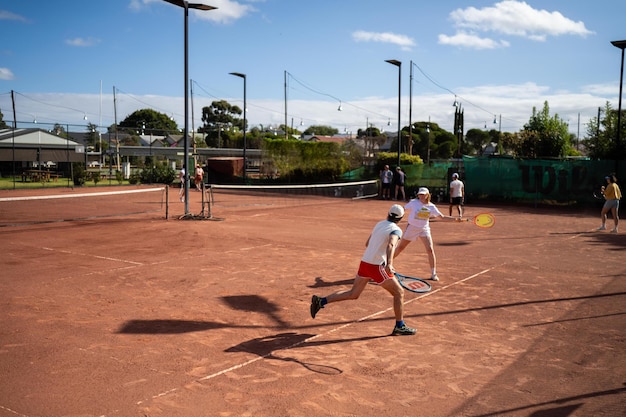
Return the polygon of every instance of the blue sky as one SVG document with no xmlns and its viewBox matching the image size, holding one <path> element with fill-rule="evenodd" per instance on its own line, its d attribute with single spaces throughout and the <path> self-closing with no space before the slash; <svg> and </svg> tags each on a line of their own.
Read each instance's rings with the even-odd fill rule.
<svg viewBox="0 0 626 417">
<path fill-rule="evenodd" d="M 285 91 L 287 91 L 287 122 L 300 129 L 313 125 L 330 125 L 342 132 L 364 128 L 368 122 L 384 130 L 397 131 L 398 68 L 385 62 L 388 58 L 401 61 L 401 125 L 408 126 L 410 110 L 412 122 L 429 120 L 452 131 L 455 95 L 465 111 L 465 129 L 500 127 L 492 122 L 501 115 L 503 131 L 517 131 L 530 119 L 533 107 L 540 109 L 547 100 L 552 111 L 570 124 L 570 132 L 585 136 L 586 124 L 607 101 L 618 108 L 621 53 L 610 41 L 626 39 L 626 2 L 551 0 L 534 1 L 318 0 L 202 0 L 218 10 L 189 13 L 189 75 L 193 92 L 194 127 L 200 126 L 201 108 L 220 98 L 243 107 L 243 81 L 229 72 L 246 73 L 248 125 L 276 126 L 285 122 Z M 113 123 L 116 108 L 118 123 L 135 110 L 148 107 L 173 116 L 181 128 L 184 124 L 184 10 L 162 0 L 65 0 L 57 3 L 46 0 L 0 0 L 0 108 L 6 121 L 12 120 L 11 90 L 15 92 L 17 121 L 27 122 L 75 124 L 70 130 L 81 130 L 87 121 L 105 127 Z"/>
</svg>

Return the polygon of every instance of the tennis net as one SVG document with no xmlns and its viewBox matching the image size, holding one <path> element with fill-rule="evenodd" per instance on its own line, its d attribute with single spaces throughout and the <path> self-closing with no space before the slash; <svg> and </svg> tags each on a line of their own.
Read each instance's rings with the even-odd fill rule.
<svg viewBox="0 0 626 417">
<path fill-rule="evenodd" d="M 72 193 L 8 197 L 0 198 L 0 227 L 18 226 L 32 224 L 85 220 L 110 217 L 127 216 L 147 213 L 162 212 L 167 206 L 167 187 L 153 187 L 129 190 L 94 192 Z"/>
<path fill-rule="evenodd" d="M 230 207 L 259 207 L 276 208 L 302 205 L 319 204 L 326 202 L 331 202 L 337 199 L 360 199 L 376 197 L 378 193 L 378 183 L 376 179 L 366 181 L 321 184 L 295 185 L 239 185 L 211 184 L 206 187 L 203 202 L 203 213 L 206 205 L 210 215 L 212 206 L 218 208 Z"/>
</svg>

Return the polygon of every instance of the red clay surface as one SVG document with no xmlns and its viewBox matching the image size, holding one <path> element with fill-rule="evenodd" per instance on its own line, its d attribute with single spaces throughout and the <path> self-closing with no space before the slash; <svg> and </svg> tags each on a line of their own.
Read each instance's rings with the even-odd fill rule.
<svg viewBox="0 0 626 417">
<path fill-rule="evenodd" d="M 311 320 L 308 307 L 312 294 L 324 295 L 350 286 L 371 227 L 384 217 L 391 202 L 376 200 L 314 199 L 216 194 L 212 215 L 224 221 L 177 220 L 184 210 L 171 192 L 170 220 L 164 220 L 164 213 L 60 223 L 0 228 L 0 417 L 111 417 L 280 416 L 575 417 L 626 416 L 626 229 L 619 235 L 593 231 L 599 224 L 599 207 L 582 211 L 466 205 L 467 216 L 486 211 L 496 214 L 496 226 L 485 230 L 469 224 L 441 223 L 432 224 L 440 279 L 426 296 L 406 292 L 406 322 L 419 329 L 417 336 L 391 337 L 393 318 L 390 296 L 383 289 L 370 285 L 359 300 L 330 304 Z M 429 271 L 422 245 L 414 242 L 396 261 L 398 271 L 425 277 Z M 200 193 L 190 192 L 192 212 L 201 212 Z M 1 198 L 24 192 L 1 191 Z M 31 194 L 60 192 L 39 189 Z"/>
</svg>

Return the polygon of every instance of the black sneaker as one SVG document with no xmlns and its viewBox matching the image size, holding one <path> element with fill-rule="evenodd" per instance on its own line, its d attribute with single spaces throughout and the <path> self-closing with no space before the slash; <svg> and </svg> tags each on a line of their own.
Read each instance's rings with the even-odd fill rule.
<svg viewBox="0 0 626 417">
<path fill-rule="evenodd" d="M 310 311 L 311 317 L 314 318 L 319 310 L 323 307 L 321 303 L 322 299 L 319 297 L 315 295 L 313 295 L 311 300 Z"/>
<path fill-rule="evenodd" d="M 394 327 L 392 334 L 393 336 L 398 335 L 415 335 L 416 333 L 416 329 L 404 325 L 401 327 Z"/>
</svg>

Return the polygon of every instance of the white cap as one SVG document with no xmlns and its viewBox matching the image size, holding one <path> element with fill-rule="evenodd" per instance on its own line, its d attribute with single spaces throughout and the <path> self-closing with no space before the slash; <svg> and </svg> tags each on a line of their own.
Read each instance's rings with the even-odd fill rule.
<svg viewBox="0 0 626 417">
<path fill-rule="evenodd" d="M 457 173 L 453 173 L 452 176 L 452 178 L 458 178 L 459 176 L 459 174 Z"/>
<path fill-rule="evenodd" d="M 404 215 L 404 209 L 401 205 L 397 204 L 395 204 L 391 206 L 388 215 L 391 217 L 398 219 L 402 218 Z"/>
<path fill-rule="evenodd" d="M 418 191 L 417 195 L 423 194 L 427 195 L 430 194 L 428 188 L 424 187 L 420 187 Z"/>
</svg>

